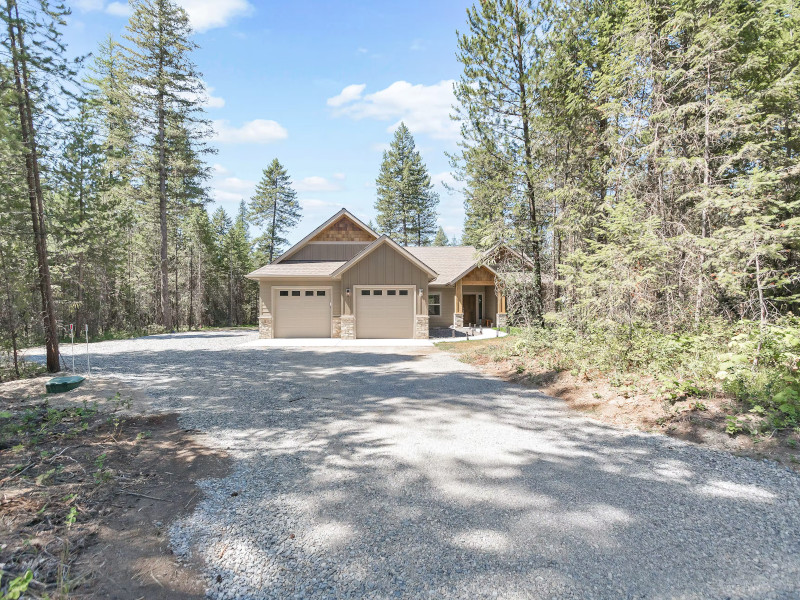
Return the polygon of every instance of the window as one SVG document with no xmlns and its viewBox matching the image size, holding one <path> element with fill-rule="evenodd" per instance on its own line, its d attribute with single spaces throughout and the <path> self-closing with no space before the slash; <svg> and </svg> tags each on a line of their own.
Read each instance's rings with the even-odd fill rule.
<svg viewBox="0 0 800 600">
<path fill-rule="evenodd" d="M 326 294 L 327 293 L 323 290 L 318 290 L 316 293 L 317 296 L 325 296 Z"/>
<path fill-rule="evenodd" d="M 399 290 L 399 295 L 403 296 L 407 296 L 408 294 L 408 290 L 406 289 L 403 289 Z"/>
<path fill-rule="evenodd" d="M 441 316 L 441 294 L 428 294 L 428 316 Z"/>
<path fill-rule="evenodd" d="M 361 294 L 362 296 L 366 296 L 370 295 L 370 290 L 361 290 Z"/>
<path fill-rule="evenodd" d="M 279 295 L 283 297 L 284 296 L 288 297 L 289 293 L 288 290 L 281 290 L 279 293 Z"/>
<path fill-rule="evenodd" d="M 383 291 L 381 290 L 373 290 L 373 295 L 376 296 L 381 296 L 383 293 Z"/>
<path fill-rule="evenodd" d="M 291 293 L 292 296 L 294 297 L 298 297 L 301 295 L 299 290 L 293 290 Z"/>
<path fill-rule="evenodd" d="M 395 290 L 387 290 L 387 295 L 392 296 L 396 295 L 397 291 Z"/>
<path fill-rule="evenodd" d="M 314 295 L 314 291 L 310 290 L 306 290 L 308 291 L 305 291 L 305 296 L 309 297 L 309 296 L 313 297 Z"/>
</svg>

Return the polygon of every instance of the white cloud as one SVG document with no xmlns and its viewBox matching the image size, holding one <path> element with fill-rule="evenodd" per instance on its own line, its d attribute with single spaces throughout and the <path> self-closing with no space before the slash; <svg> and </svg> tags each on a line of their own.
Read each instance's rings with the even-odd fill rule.
<svg viewBox="0 0 800 600">
<path fill-rule="evenodd" d="M 237 128 L 229 125 L 228 121 L 224 120 L 218 120 L 213 122 L 215 133 L 215 139 L 222 143 L 245 144 L 266 144 L 285 139 L 289 136 L 286 129 L 277 122 L 272 120 L 256 119 L 248 122 Z"/>
<path fill-rule="evenodd" d="M 222 176 L 226 175 L 230 173 L 229 169 L 218 163 L 212 164 L 212 170 L 215 175 Z"/>
<path fill-rule="evenodd" d="M 204 105 L 208 108 L 222 108 L 225 106 L 225 102 L 224 98 L 215 96 L 213 94 L 214 88 L 205 84 L 206 94 Z"/>
<path fill-rule="evenodd" d="M 448 186 L 455 189 L 459 188 L 459 182 L 455 178 L 451 172 L 443 172 L 441 173 L 433 174 L 431 177 L 431 182 L 435 185 Z"/>
<path fill-rule="evenodd" d="M 344 173 L 338 172 L 339 173 L 334 173 L 333 176 L 334 179 L 342 181 L 346 179 L 346 175 Z"/>
<path fill-rule="evenodd" d="M 129 17 L 132 12 L 129 4 L 122 2 L 116 2 L 112 2 L 105 7 L 105 12 L 111 15 L 123 17 Z"/>
<path fill-rule="evenodd" d="M 215 201 L 230 202 L 236 202 L 249 199 L 253 194 L 256 186 L 256 182 L 242 179 L 235 177 L 225 177 L 221 179 L 216 180 L 212 184 L 212 195 Z M 217 172 L 217 165 L 214 165 L 215 172 Z"/>
<path fill-rule="evenodd" d="M 191 23 L 194 30 L 201 33 L 212 29 L 226 26 L 236 17 L 245 16 L 252 13 L 254 7 L 246 0 L 177 0 L 179 4 L 187 11 Z"/>
<path fill-rule="evenodd" d="M 339 191 L 343 189 L 343 187 L 339 182 L 332 181 L 320 176 L 313 176 L 307 177 L 295 184 L 295 189 L 300 192 L 326 192 Z"/>
<path fill-rule="evenodd" d="M 366 84 L 353 84 L 345 87 L 339 95 L 332 97 L 327 100 L 327 106 L 338 107 L 350 102 L 360 99 L 363 91 L 366 87 Z"/>
<path fill-rule="evenodd" d="M 334 114 L 351 118 L 355 120 L 366 119 L 392 122 L 387 128 L 387 132 L 393 132 L 402 120 L 413 133 L 423 133 L 440 140 L 455 140 L 459 136 L 459 125 L 449 118 L 455 99 L 453 93 L 453 80 L 444 80 L 429 86 L 401 81 L 394 82 L 387 88 L 362 97 L 357 85 L 347 86 L 338 96 L 328 99 L 328 104 L 334 107 Z M 348 90 L 349 99 L 343 98 Z"/>
</svg>

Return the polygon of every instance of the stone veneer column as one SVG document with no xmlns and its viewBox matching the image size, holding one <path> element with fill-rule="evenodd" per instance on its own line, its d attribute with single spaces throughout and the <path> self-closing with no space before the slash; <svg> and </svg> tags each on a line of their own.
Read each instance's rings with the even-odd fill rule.
<svg viewBox="0 0 800 600">
<path fill-rule="evenodd" d="M 342 315 L 340 319 L 341 323 L 341 339 L 350 340 L 356 339 L 355 324 L 355 317 L 352 315 Z"/>
<path fill-rule="evenodd" d="M 506 327 L 508 324 L 508 318 L 507 313 L 497 313 L 496 316 L 496 326 L 499 328 Z"/>
<path fill-rule="evenodd" d="M 425 315 L 417 315 L 415 319 L 415 323 L 414 336 L 415 339 L 429 339 L 429 316 Z"/>
<path fill-rule="evenodd" d="M 341 317 L 332 316 L 331 338 L 341 338 Z"/>
<path fill-rule="evenodd" d="M 272 315 L 270 314 L 259 316 L 259 339 L 272 339 L 273 337 Z"/>
<path fill-rule="evenodd" d="M 459 328 L 464 326 L 463 313 L 454 313 L 453 317 L 453 323 L 455 327 Z"/>
</svg>

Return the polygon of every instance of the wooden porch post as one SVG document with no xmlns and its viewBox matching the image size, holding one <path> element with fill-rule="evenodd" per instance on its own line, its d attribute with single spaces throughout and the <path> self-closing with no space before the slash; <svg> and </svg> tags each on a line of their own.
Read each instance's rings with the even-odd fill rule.
<svg viewBox="0 0 800 600">
<path fill-rule="evenodd" d="M 456 282 L 455 291 L 455 310 L 453 318 L 453 323 L 455 327 L 463 327 L 463 290 L 462 281 L 460 280 Z"/>
</svg>

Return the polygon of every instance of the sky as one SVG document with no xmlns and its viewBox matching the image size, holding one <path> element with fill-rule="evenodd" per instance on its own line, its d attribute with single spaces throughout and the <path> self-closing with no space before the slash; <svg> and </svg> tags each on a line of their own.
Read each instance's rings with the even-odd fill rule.
<svg viewBox="0 0 800 600">
<path fill-rule="evenodd" d="M 293 244 L 344 206 L 364 221 L 374 220 L 375 184 L 384 150 L 401 120 L 410 128 L 440 196 L 439 221 L 450 238 L 461 235 L 464 217 L 462 194 L 445 189 L 443 183 L 454 183 L 447 153 L 457 150 L 458 125 L 449 118 L 454 100 L 451 87 L 461 71 L 456 55 L 456 30 L 464 31 L 469 0 L 343 1 L 177 0 L 188 12 L 200 48 L 193 56 L 207 88 L 207 116 L 214 122 L 216 155 L 208 158 L 213 167 L 211 212 L 219 205 L 232 214 L 250 197 L 263 170 L 277 157 L 291 176 L 304 217 L 288 239 Z M 102 0 L 72 0 L 72 12 L 64 36 L 70 52 L 79 55 L 93 52 L 107 35 L 122 36 L 130 10 L 125 2 Z"/>
</svg>

